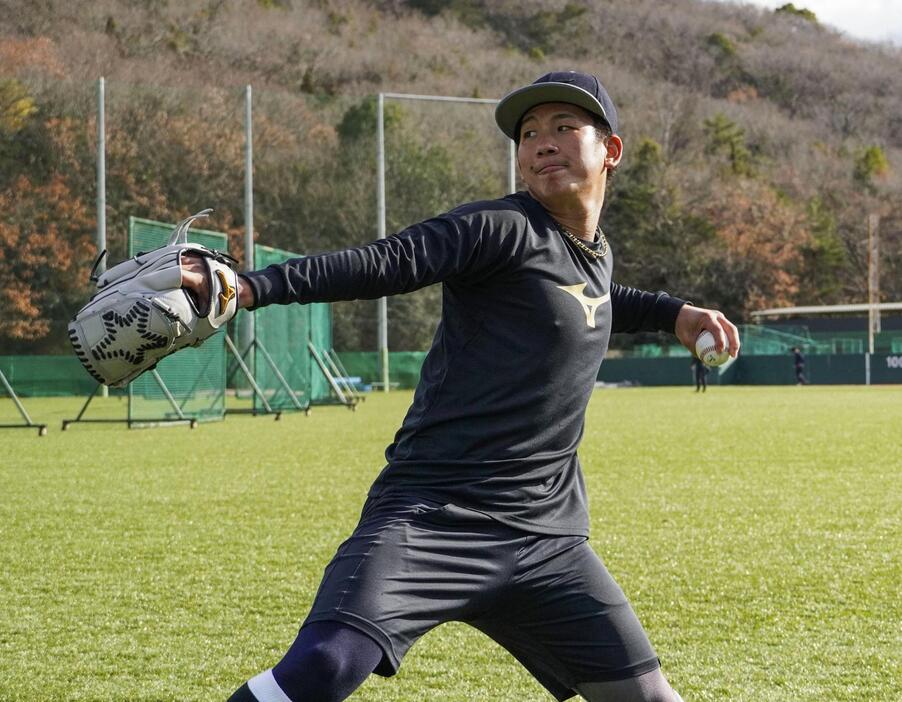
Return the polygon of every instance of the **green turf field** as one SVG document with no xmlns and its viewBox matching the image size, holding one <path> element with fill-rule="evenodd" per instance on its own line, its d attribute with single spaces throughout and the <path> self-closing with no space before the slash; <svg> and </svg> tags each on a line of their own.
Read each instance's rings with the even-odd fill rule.
<svg viewBox="0 0 902 702">
<path fill-rule="evenodd" d="M 243 680 L 274 664 L 293 638 L 330 556 L 355 523 L 366 489 L 381 467 L 382 453 L 409 403 L 410 393 L 371 396 L 353 413 L 338 407 L 316 408 L 310 417 L 229 417 L 224 423 L 130 431 L 118 425 L 77 425 L 62 433 L 58 422 L 78 412 L 80 399 L 24 400 L 34 420 L 50 423 L 49 435 L 40 439 L 35 431 L 0 430 L 0 698 L 3 702 L 94 701 L 223 701 Z M 593 543 L 627 593 L 658 650 L 667 675 L 688 702 L 704 700 L 898 702 L 902 697 L 902 488 L 902 388 L 898 387 L 711 387 L 704 396 L 685 388 L 601 390 L 592 399 L 581 454 L 593 507 Z M 465 625 L 451 624 L 434 631 L 413 648 L 395 679 L 370 678 L 352 700 L 469 702 L 551 700 L 503 650 Z M 124 415 L 125 402 L 113 399 L 91 412 Z M 16 415 L 11 401 L 0 396 L 0 423 Z"/>
</svg>

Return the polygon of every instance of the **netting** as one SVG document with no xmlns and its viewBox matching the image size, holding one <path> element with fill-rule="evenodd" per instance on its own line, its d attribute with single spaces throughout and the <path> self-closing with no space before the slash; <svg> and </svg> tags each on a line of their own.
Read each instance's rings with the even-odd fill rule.
<svg viewBox="0 0 902 702">
<path fill-rule="evenodd" d="M 252 353 L 246 353 L 246 359 L 252 367 L 254 379 L 272 409 L 281 411 L 303 409 L 314 403 L 321 404 L 333 402 L 333 397 L 330 385 L 315 360 L 308 344 L 312 343 L 321 359 L 325 359 L 332 347 L 332 318 L 330 305 L 317 303 L 305 305 L 270 305 L 254 312 L 255 335 L 256 345 Z M 300 254 L 281 249 L 255 244 L 255 268 L 261 269 L 289 258 L 298 258 Z M 267 410 L 261 398 L 254 393 L 253 406 L 255 413 Z M 241 312 L 235 323 L 240 326 L 245 312 Z M 240 384 L 240 375 L 232 374 L 236 386 Z"/>
<path fill-rule="evenodd" d="M 64 356 L 18 356 L 0 356 L 0 371 L 5 375 L 17 394 L 22 397 L 37 396 L 58 396 L 89 395 L 98 383 L 85 372 L 80 362 L 74 355 Z"/>
<path fill-rule="evenodd" d="M 741 325 L 741 332 L 744 355 L 776 355 L 789 353 L 796 346 L 806 354 L 819 355 L 835 355 L 862 354 L 868 352 L 869 346 L 868 334 L 866 330 L 845 330 L 813 332 L 804 327 L 782 326 L 778 328 L 761 325 Z M 902 353 L 902 330 L 888 330 L 874 335 L 874 353 Z"/>
<path fill-rule="evenodd" d="M 310 340 L 323 362 L 328 364 L 328 359 L 332 349 L 332 324 L 331 309 L 329 305 L 309 305 L 312 320 Z M 317 364 L 314 363 L 311 386 L 311 400 L 317 404 L 330 403 L 333 399 L 331 388 L 326 377 Z"/>
<path fill-rule="evenodd" d="M 46 434 L 46 424 L 35 424 L 21 402 L 4 374 L 0 370 L 0 399 L 2 399 L 3 395 L 7 395 L 15 406 L 20 416 L 17 422 L 12 423 L 8 423 L 5 416 L 7 407 L 0 405 L 0 429 L 9 428 L 37 428 L 42 436 Z"/>
<path fill-rule="evenodd" d="M 253 356 L 254 374 L 255 381 L 264 393 L 271 408 L 275 410 L 289 410 L 298 409 L 288 390 L 290 388 L 298 403 L 305 408 L 311 403 L 311 385 L 312 363 L 307 347 L 311 332 L 311 305 L 270 305 L 254 312 L 255 336 L 258 344 L 257 351 Z M 255 267 L 261 268 L 299 255 L 294 253 L 257 244 L 254 249 Z M 261 412 L 265 409 L 260 398 L 254 395 L 254 409 Z"/>
<path fill-rule="evenodd" d="M 414 388 L 418 383 L 423 362 L 427 352 L 411 351 L 413 352 L 389 352 L 389 365 L 390 369 L 389 380 L 392 388 L 409 389 Z M 349 376 L 360 379 L 359 384 L 365 387 L 381 381 L 381 370 L 378 352 L 364 352 L 344 351 L 340 353 L 340 358 Z"/>
<path fill-rule="evenodd" d="M 782 325 L 778 327 L 759 324 L 739 325 L 743 356 L 773 356 L 789 354 L 796 346 L 807 355 L 843 355 L 868 353 L 869 348 L 868 332 L 863 330 L 812 331 L 803 326 Z M 608 357 L 651 358 L 688 357 L 689 352 L 670 335 L 656 335 L 655 341 L 634 343 L 626 348 L 617 348 L 616 353 L 610 353 Z M 888 329 L 874 335 L 874 353 L 895 354 L 902 353 L 902 329 Z"/>
<path fill-rule="evenodd" d="M 183 350 L 161 361 L 156 368 L 156 375 L 152 372 L 144 373 L 129 384 L 129 422 L 141 422 L 169 421 L 180 419 L 179 413 L 186 418 L 202 421 L 222 420 L 225 410 L 225 349 L 224 334 L 218 333 L 206 340 L 202 346 Z M 175 225 L 131 217 L 129 221 L 128 252 L 131 257 L 142 251 L 149 251 L 167 244 Z M 225 234 L 191 228 L 188 234 L 189 241 L 222 251 L 227 250 L 227 238 Z"/>
</svg>

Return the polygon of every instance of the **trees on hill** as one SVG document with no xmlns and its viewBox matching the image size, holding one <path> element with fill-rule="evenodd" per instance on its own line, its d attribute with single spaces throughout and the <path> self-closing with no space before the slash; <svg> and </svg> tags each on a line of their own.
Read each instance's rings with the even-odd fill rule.
<svg viewBox="0 0 902 702">
<path fill-rule="evenodd" d="M 231 3 L 155 4 L 152 12 L 112 0 L 81 16 L 50 0 L 0 22 L 0 139 L 0 343 L 4 351 L 66 351 L 64 324 L 88 294 L 87 274 L 93 259 L 95 123 L 93 81 L 101 65 L 120 74 L 108 81 L 107 148 L 108 241 L 113 261 L 123 257 L 129 215 L 173 221 L 209 205 L 216 211 L 208 227 L 227 232 L 239 253 L 244 228 L 242 86 L 255 83 L 255 231 L 262 242 L 305 254 L 361 243 L 376 237 L 375 99 L 378 90 L 495 96 L 550 69 L 571 66 L 604 75 L 622 114 L 627 151 L 607 206 L 604 224 L 614 251 L 618 279 L 633 286 L 672 289 L 700 304 L 717 305 L 739 320 L 759 306 L 864 301 L 866 294 L 866 217 L 880 213 L 884 300 L 902 296 L 902 177 L 902 80 L 898 53 L 852 45 L 788 8 L 777 14 L 707 4 L 703 14 L 691 0 L 616 2 L 403 2 L 267 2 L 251 9 Z M 506 151 L 492 124 L 491 113 L 388 101 L 386 111 L 388 226 L 390 232 L 467 200 L 502 195 L 506 188 Z M 391 300 L 390 346 L 399 349 L 425 348 L 431 337 L 441 295 L 438 288 Z M 375 311 L 365 304 L 336 306 L 338 347 L 371 349 L 375 344 Z"/>
</svg>

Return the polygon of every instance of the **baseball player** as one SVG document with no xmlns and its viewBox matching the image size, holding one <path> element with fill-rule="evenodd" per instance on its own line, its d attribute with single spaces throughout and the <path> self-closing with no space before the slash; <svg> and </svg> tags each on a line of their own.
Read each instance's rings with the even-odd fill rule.
<svg viewBox="0 0 902 702">
<path fill-rule="evenodd" d="M 690 364 L 692 369 L 696 385 L 696 392 L 705 392 L 707 385 L 707 377 L 709 369 L 704 363 L 703 361 L 696 356 L 693 356 Z"/>
<path fill-rule="evenodd" d="M 794 358 L 794 368 L 797 386 L 807 384 L 807 379 L 805 375 L 805 358 L 799 347 L 793 347 L 792 351 Z"/>
<path fill-rule="evenodd" d="M 254 309 L 265 305 L 377 298 L 442 283 L 442 315 L 408 413 L 386 452 L 386 464 L 370 490 L 357 526 L 327 566 L 312 607 L 289 651 L 274 666 L 242 684 L 229 702 L 335 702 L 346 699 L 372 673 L 393 676 L 409 648 L 430 629 L 451 620 L 469 623 L 502 645 L 559 701 L 578 695 L 593 702 L 680 701 L 664 677 L 655 650 L 621 590 L 588 543 L 587 496 L 577 452 L 584 426 L 585 411 L 612 332 L 671 331 L 690 350 L 703 329 L 713 332 L 720 350 L 727 340 L 734 356 L 740 347 L 737 328 L 717 311 L 698 308 L 666 293 L 634 290 L 612 280 L 613 254 L 600 222 L 608 177 L 624 153 L 615 106 L 597 77 L 575 72 L 553 72 L 507 95 L 496 108 L 497 126 L 516 143 L 518 164 L 526 190 L 495 200 L 470 203 L 365 246 L 288 261 L 238 277 L 238 306 Z M 183 284 L 203 298 L 204 277 L 195 263 L 183 264 Z"/>
</svg>

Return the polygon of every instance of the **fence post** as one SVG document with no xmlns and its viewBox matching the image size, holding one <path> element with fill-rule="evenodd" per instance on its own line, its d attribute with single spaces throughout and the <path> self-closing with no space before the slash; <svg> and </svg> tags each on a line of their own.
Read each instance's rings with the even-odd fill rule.
<svg viewBox="0 0 902 702">
<path fill-rule="evenodd" d="M 97 105 L 97 141 L 96 206 L 97 210 L 96 237 L 98 255 L 106 249 L 106 224 L 105 211 L 106 207 L 105 156 L 105 79 L 101 76 L 98 82 Z M 96 270 L 98 276 L 103 274 L 106 268 L 104 259 L 100 257 Z M 108 387 L 103 385 L 101 391 L 101 397 L 106 398 L 109 394 Z"/>
</svg>

